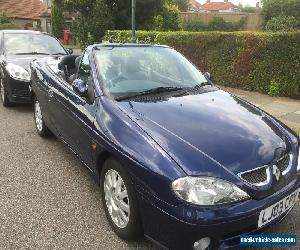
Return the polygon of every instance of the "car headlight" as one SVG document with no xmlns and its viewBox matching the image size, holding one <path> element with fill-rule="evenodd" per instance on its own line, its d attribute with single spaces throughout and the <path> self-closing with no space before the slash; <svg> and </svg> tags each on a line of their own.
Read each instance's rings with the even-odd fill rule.
<svg viewBox="0 0 300 250">
<path fill-rule="evenodd" d="M 228 182 L 223 180 L 211 177 L 184 177 L 176 180 L 172 183 L 172 188 L 176 195 L 181 199 L 185 201 L 196 205 L 209 206 L 219 205 L 237 202 L 245 200 L 250 199 L 250 196 L 234 184 Z"/>
<path fill-rule="evenodd" d="M 10 76 L 16 80 L 24 81 L 29 82 L 30 80 L 30 76 L 29 72 L 22 67 L 11 63 L 9 63 L 6 65 L 6 69 L 10 75 Z"/>
</svg>

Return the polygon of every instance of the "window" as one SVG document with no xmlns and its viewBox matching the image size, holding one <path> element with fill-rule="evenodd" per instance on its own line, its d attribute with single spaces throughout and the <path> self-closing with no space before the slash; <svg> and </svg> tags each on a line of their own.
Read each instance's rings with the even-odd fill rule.
<svg viewBox="0 0 300 250">
<path fill-rule="evenodd" d="M 82 80 L 87 84 L 89 84 L 90 80 L 90 74 L 91 70 L 89 62 L 88 53 L 84 52 L 86 53 L 83 55 L 81 63 L 78 71 L 78 75 L 77 78 Z"/>
<path fill-rule="evenodd" d="M 107 47 L 98 48 L 95 52 L 96 61 L 100 74 L 102 85 L 108 95 L 115 97 L 130 93 L 137 93 L 157 88 L 165 87 L 184 88 L 193 87 L 207 81 L 203 74 L 196 68 L 184 57 L 173 49 L 160 47 L 142 46 Z"/>
<path fill-rule="evenodd" d="M 15 54 L 13 55 L 22 54 L 47 54 L 51 55 L 60 54 L 65 55 L 66 52 L 60 43 L 53 37 L 46 34 L 34 33 L 4 33 L 4 52 L 7 54 Z"/>
<path fill-rule="evenodd" d="M 52 0 L 47 0 L 47 5 L 49 10 L 50 9 L 52 5 Z"/>
</svg>

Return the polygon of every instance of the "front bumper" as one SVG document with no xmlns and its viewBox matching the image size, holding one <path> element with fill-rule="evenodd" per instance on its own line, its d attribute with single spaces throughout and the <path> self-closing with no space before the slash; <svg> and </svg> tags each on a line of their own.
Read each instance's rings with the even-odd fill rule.
<svg viewBox="0 0 300 250">
<path fill-rule="evenodd" d="M 31 103 L 33 99 L 32 100 L 32 95 L 30 90 L 29 87 L 29 82 L 25 82 L 16 80 L 8 76 L 5 81 L 6 86 L 7 90 L 8 97 L 11 102 L 16 103 Z"/>
<path fill-rule="evenodd" d="M 271 196 L 262 200 L 251 200 L 229 206 L 216 208 L 201 208 L 184 204 L 180 206 L 173 206 L 169 205 L 164 202 L 157 199 L 141 193 L 139 194 L 145 234 L 150 238 L 169 249 L 192 249 L 195 242 L 205 237 L 212 238 L 212 249 L 226 249 L 240 244 L 240 234 L 258 234 L 263 232 L 282 220 L 288 213 L 288 211 L 280 217 L 265 226 L 258 229 L 258 222 L 260 211 L 274 204 L 296 190 L 300 187 L 300 178 L 298 177 L 282 190 Z"/>
</svg>

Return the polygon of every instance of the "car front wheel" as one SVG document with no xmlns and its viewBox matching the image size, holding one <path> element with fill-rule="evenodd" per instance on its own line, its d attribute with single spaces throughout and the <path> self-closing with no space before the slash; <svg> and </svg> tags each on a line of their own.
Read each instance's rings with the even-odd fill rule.
<svg viewBox="0 0 300 250">
<path fill-rule="evenodd" d="M 100 181 L 103 205 L 105 210 L 106 215 L 112 228 L 118 236 L 124 239 L 131 240 L 137 239 L 142 233 L 142 225 L 138 205 L 134 188 L 132 183 L 127 173 L 124 169 L 119 162 L 112 158 L 109 158 L 104 164 L 102 170 L 101 177 Z"/>
<path fill-rule="evenodd" d="M 11 106 L 12 103 L 9 100 L 7 94 L 7 90 L 5 86 L 4 81 L 1 77 L 0 80 L 0 98 L 2 103 L 4 107 L 8 107 Z"/>
<path fill-rule="evenodd" d="M 43 119 L 43 116 L 39 101 L 35 97 L 34 104 L 34 118 L 36 129 L 38 133 L 41 137 L 47 137 L 52 134 L 46 125 Z"/>
</svg>

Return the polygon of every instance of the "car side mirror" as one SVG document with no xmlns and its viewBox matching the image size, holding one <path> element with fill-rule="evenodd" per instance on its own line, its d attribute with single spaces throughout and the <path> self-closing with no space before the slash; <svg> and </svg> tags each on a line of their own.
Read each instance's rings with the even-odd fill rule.
<svg viewBox="0 0 300 250">
<path fill-rule="evenodd" d="M 69 55 L 72 55 L 73 53 L 73 49 L 71 48 L 67 48 L 69 49 L 66 49 Z"/>
<path fill-rule="evenodd" d="M 83 97 L 87 96 L 88 90 L 88 89 L 84 81 L 85 80 L 80 79 L 76 79 L 72 84 L 73 89 L 76 93 L 82 97 Z"/>
<path fill-rule="evenodd" d="M 205 72 L 204 75 L 205 78 L 209 81 L 213 80 L 212 79 L 211 74 L 209 72 Z"/>
</svg>

